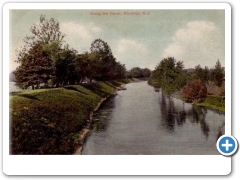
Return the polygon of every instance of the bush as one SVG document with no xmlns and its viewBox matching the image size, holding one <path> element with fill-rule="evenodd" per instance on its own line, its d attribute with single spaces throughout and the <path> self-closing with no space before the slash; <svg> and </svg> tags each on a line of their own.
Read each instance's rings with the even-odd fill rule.
<svg viewBox="0 0 240 180">
<path fill-rule="evenodd" d="M 207 88 L 205 84 L 199 79 L 194 79 L 196 80 L 189 81 L 185 87 L 183 88 L 182 97 L 188 102 L 203 102 L 207 96 Z"/>
</svg>

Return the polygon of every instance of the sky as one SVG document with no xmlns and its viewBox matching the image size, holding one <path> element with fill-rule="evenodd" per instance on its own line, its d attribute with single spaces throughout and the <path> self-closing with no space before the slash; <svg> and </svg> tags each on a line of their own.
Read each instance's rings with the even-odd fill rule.
<svg viewBox="0 0 240 180">
<path fill-rule="evenodd" d="M 19 64 L 14 61 L 17 59 L 16 50 L 24 45 L 23 39 L 30 34 L 29 30 L 32 25 L 38 23 L 40 15 L 45 15 L 47 19 L 53 18 L 60 23 L 60 30 L 67 35 L 64 40 L 68 44 L 80 53 L 83 53 L 90 50 L 91 43 L 96 39 L 100 38 L 108 43 L 114 55 L 118 61 L 125 65 L 128 70 L 133 67 L 150 68 L 152 71 L 163 58 L 173 57 L 177 60 L 183 61 L 185 68 L 193 68 L 199 64 L 203 67 L 207 66 L 211 68 L 215 66 L 217 60 L 221 61 L 221 66 L 225 66 L 225 14 L 224 10 L 191 10 L 186 10 L 10 10 L 10 71 L 14 71 Z"/>
</svg>

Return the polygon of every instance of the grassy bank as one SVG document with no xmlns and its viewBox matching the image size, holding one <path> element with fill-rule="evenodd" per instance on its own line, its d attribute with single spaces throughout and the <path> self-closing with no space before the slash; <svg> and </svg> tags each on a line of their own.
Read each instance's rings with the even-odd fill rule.
<svg viewBox="0 0 240 180">
<path fill-rule="evenodd" d="M 209 96 L 203 101 L 205 102 L 199 103 L 192 103 L 195 105 L 208 108 L 211 109 L 216 110 L 220 112 L 225 112 L 225 100 L 223 100 L 221 96 L 217 96 L 220 94 L 224 94 L 222 92 L 223 87 L 217 87 L 216 85 L 212 85 L 211 83 L 211 87 L 209 87 L 210 85 L 207 86 L 209 91 L 211 91 L 212 94 L 214 90 L 215 96 Z M 171 96 L 178 99 L 182 99 L 184 102 L 185 100 L 182 96 L 182 91 L 177 91 L 173 93 L 172 92 Z M 153 79 L 150 79 L 148 82 L 148 84 L 154 87 L 159 88 L 160 86 L 158 82 Z"/>
<path fill-rule="evenodd" d="M 129 80 L 124 80 L 122 81 L 100 82 L 90 85 L 73 85 L 60 88 L 50 89 L 29 90 L 21 92 L 10 94 L 10 154 L 73 154 L 77 146 L 79 146 L 79 133 L 86 125 L 89 119 L 89 115 L 95 108 L 103 98 L 113 95 L 118 87 L 125 83 L 131 82 Z"/>
<path fill-rule="evenodd" d="M 222 112 L 225 112 L 225 100 L 222 100 L 222 97 L 215 97 L 211 96 L 210 98 L 210 96 L 208 97 L 203 101 L 205 102 L 199 103 L 194 103 L 194 105 L 200 106 L 215 110 Z"/>
</svg>

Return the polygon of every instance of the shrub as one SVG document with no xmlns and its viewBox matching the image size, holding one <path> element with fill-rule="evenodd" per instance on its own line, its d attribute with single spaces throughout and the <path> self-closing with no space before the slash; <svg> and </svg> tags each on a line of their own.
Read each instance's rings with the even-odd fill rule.
<svg viewBox="0 0 240 180">
<path fill-rule="evenodd" d="M 203 102 L 207 96 L 207 88 L 205 84 L 199 79 L 194 79 L 196 80 L 189 81 L 185 87 L 183 88 L 182 97 L 188 102 Z"/>
</svg>

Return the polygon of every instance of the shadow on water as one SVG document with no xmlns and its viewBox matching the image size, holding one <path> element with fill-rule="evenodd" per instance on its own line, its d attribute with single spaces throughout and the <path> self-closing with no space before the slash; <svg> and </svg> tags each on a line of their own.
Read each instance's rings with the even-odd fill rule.
<svg viewBox="0 0 240 180">
<path fill-rule="evenodd" d="M 193 107 L 185 111 L 185 105 L 184 101 L 180 107 L 176 106 L 172 97 L 161 93 L 160 98 L 160 110 L 162 115 L 161 119 L 162 121 L 162 125 L 170 132 L 174 131 L 175 126 L 182 126 L 185 122 L 186 124 L 186 118 L 188 118 L 191 123 L 195 123 L 200 124 L 201 132 L 205 135 L 206 139 L 209 135 L 209 130 L 210 132 L 209 126 L 206 122 L 206 119 L 207 109 L 203 107 L 191 106 Z"/>
<path fill-rule="evenodd" d="M 209 131 L 210 132 L 209 126 L 206 122 L 206 119 L 207 109 L 203 107 L 192 106 L 192 109 L 189 111 L 187 113 L 190 120 L 190 122 L 200 124 L 200 129 L 201 127 L 202 132 L 206 137 L 206 139 L 209 135 Z"/>
<path fill-rule="evenodd" d="M 93 114 L 95 115 L 93 116 L 94 122 L 94 126 L 96 133 L 102 132 L 106 131 L 107 128 L 111 119 L 112 110 L 115 108 L 115 101 L 113 101 L 112 97 L 104 102 L 101 106 L 101 110 L 100 110 Z"/>
<path fill-rule="evenodd" d="M 216 142 L 219 138 L 220 137 L 223 135 L 224 135 L 225 129 L 225 122 L 223 122 L 221 126 L 221 127 L 218 128 L 218 132 L 216 140 Z"/>
<path fill-rule="evenodd" d="M 162 123 L 164 124 L 162 124 L 167 130 L 171 132 L 174 131 L 175 121 L 175 111 L 173 102 L 170 99 L 170 97 L 165 95 L 161 93 L 162 94 L 161 99 L 161 104 L 160 108 L 162 115 Z"/>
</svg>

